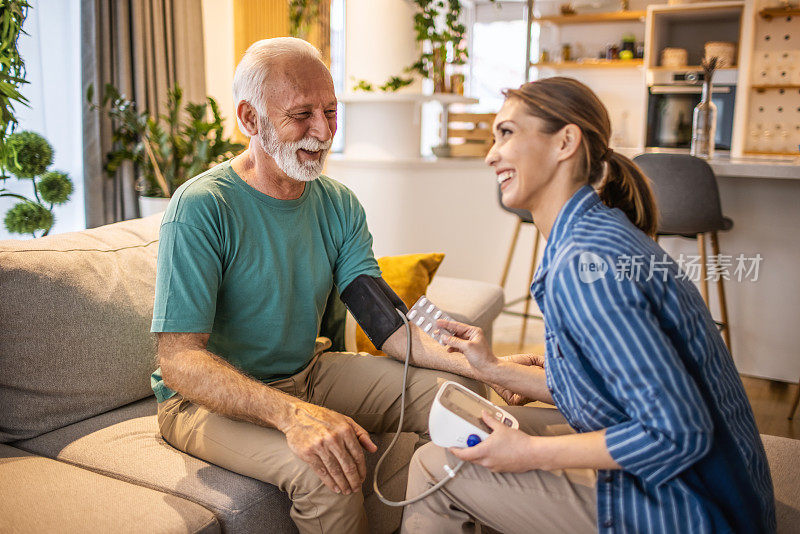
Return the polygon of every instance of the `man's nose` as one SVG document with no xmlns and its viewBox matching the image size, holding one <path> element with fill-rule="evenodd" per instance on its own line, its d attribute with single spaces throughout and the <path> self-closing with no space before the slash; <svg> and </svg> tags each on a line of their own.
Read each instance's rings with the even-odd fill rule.
<svg viewBox="0 0 800 534">
<path fill-rule="evenodd" d="M 322 142 L 326 142 L 333 137 L 333 131 L 332 131 L 327 118 L 324 112 L 317 112 L 319 113 L 314 113 L 309 130 L 308 134 Z"/>
</svg>

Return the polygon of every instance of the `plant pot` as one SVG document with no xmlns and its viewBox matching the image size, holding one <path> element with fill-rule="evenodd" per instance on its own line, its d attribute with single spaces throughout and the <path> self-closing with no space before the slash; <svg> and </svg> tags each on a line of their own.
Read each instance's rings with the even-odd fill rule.
<svg viewBox="0 0 800 534">
<path fill-rule="evenodd" d="M 145 217 L 165 211 L 171 198 L 139 196 L 139 202 L 140 216 Z"/>
</svg>

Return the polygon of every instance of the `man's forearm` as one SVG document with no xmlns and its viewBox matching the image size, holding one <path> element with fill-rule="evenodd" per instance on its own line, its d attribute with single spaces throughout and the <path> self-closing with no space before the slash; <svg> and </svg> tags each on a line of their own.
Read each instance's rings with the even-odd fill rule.
<svg viewBox="0 0 800 534">
<path fill-rule="evenodd" d="M 412 349 L 410 363 L 415 366 L 448 372 L 475 379 L 480 379 L 476 375 L 475 369 L 471 366 L 463 354 L 456 352 L 448 352 L 446 348 L 424 333 L 417 326 L 411 325 Z M 400 361 L 404 361 L 406 356 L 407 342 L 406 326 L 402 326 L 393 333 L 384 343 L 381 349 L 391 357 Z"/>
<path fill-rule="evenodd" d="M 302 401 L 266 385 L 246 375 L 223 359 L 206 350 L 200 349 L 186 349 L 168 358 L 161 358 L 162 374 L 166 386 L 178 392 L 185 397 L 223 416 L 281 429 L 291 420 L 296 408 Z"/>
</svg>

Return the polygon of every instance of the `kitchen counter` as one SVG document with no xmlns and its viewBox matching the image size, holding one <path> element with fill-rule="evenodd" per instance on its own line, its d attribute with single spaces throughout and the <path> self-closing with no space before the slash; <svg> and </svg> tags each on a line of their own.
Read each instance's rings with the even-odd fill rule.
<svg viewBox="0 0 800 534">
<path fill-rule="evenodd" d="M 733 157 L 728 153 L 722 152 L 708 162 L 718 177 L 731 177 L 777 179 L 789 179 L 800 180 L 800 154 L 794 157 L 790 156 L 753 156 Z M 645 153 L 669 153 L 688 154 L 688 150 L 652 149 L 646 149 Z M 629 157 L 642 153 L 641 149 L 626 149 L 618 149 L 618 151 Z"/>
<path fill-rule="evenodd" d="M 718 177 L 729 177 L 800 180 L 800 154 L 796 157 L 760 156 L 750 156 L 734 158 L 724 152 L 708 162 Z M 482 158 L 441 158 L 429 157 L 385 159 L 346 158 L 339 154 L 332 154 L 329 159 L 335 166 L 341 162 L 347 162 L 348 167 L 363 168 L 394 168 L 400 166 L 409 171 L 423 171 L 431 169 L 459 171 L 458 170 L 488 169 Z M 642 153 L 642 149 L 621 148 L 616 150 L 630 158 Z M 679 153 L 688 154 L 687 150 L 647 149 L 646 153 Z"/>
</svg>

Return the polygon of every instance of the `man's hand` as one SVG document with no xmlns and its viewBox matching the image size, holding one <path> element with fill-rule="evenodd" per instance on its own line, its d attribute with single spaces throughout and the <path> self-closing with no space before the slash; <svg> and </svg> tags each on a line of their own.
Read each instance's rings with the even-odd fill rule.
<svg viewBox="0 0 800 534">
<path fill-rule="evenodd" d="M 503 398 L 508 405 L 515 406 L 520 406 L 525 405 L 536 400 L 510 390 L 497 384 L 490 384 L 493 389 Z M 517 354 L 501 357 L 501 361 L 515 363 L 521 365 L 527 366 L 544 367 L 544 355 L 528 353 L 526 354 Z"/>
<path fill-rule="evenodd" d="M 520 364 L 520 365 L 531 366 L 544 367 L 545 357 L 543 354 L 524 353 L 522 354 L 514 354 L 500 358 L 504 361 Z"/>
<path fill-rule="evenodd" d="M 365 459 L 362 447 L 373 453 L 378 448 L 371 440 L 368 433 L 350 418 L 328 409 L 308 403 L 301 403 L 287 426 L 281 429 L 286 436 L 288 445 L 294 454 L 310 465 L 325 485 L 333 491 L 347 495 L 360 489 L 366 475 Z"/>
<path fill-rule="evenodd" d="M 493 472 L 504 472 L 519 473 L 529 471 L 537 467 L 530 461 L 534 456 L 532 452 L 535 438 L 517 429 L 509 428 L 484 411 L 482 419 L 493 431 L 484 441 L 472 447 L 466 448 L 449 448 L 450 452 L 458 458 L 487 468 Z"/>
<path fill-rule="evenodd" d="M 465 356 L 471 366 L 475 369 L 478 378 L 485 381 L 485 377 L 489 376 L 494 367 L 499 363 L 499 359 L 495 356 L 481 328 L 454 321 L 440 320 L 436 322 L 439 328 L 445 329 L 453 334 L 443 336 L 448 352 L 460 352 Z"/>
<path fill-rule="evenodd" d="M 510 406 L 523 406 L 534 401 L 535 399 L 530 398 L 495 384 L 491 384 L 492 389 Z"/>
</svg>

